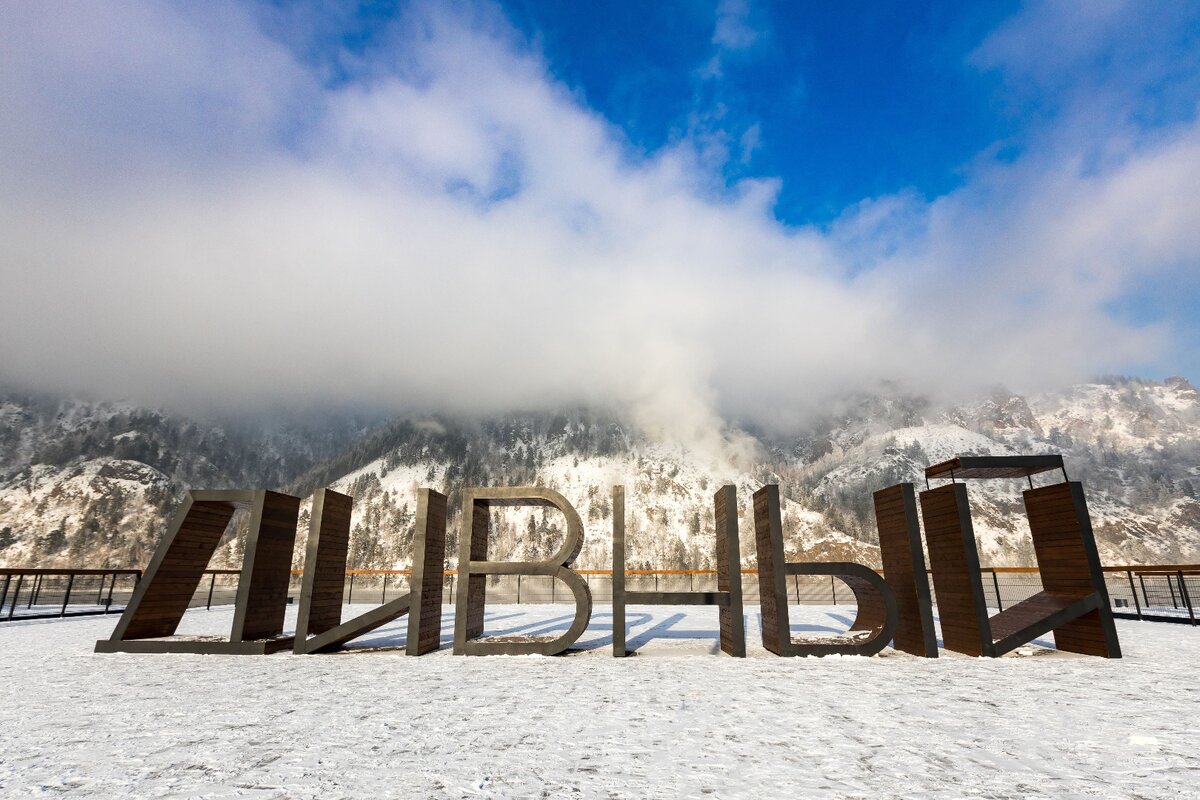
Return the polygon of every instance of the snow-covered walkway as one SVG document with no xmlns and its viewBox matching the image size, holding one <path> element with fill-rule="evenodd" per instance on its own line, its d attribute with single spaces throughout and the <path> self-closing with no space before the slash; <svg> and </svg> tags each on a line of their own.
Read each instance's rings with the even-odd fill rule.
<svg viewBox="0 0 1200 800">
<path fill-rule="evenodd" d="M 109 636 L 117 617 L 0 624 L 0 796 L 261 798 L 488 797 L 921 797 L 1200 797 L 1200 627 L 1118 621 L 1125 659 L 1110 661 L 1033 648 L 995 661 L 951 655 L 928 661 L 887 650 L 877 658 L 779 659 L 759 647 L 757 607 L 747 607 L 750 658 L 737 661 L 716 651 L 716 609 L 630 609 L 632 659 L 612 659 L 609 609 L 598 605 L 578 651 L 563 657 L 451 657 L 452 608 L 445 607 L 444 651 L 414 659 L 394 650 L 300 657 L 283 654 L 265 657 L 92 654 L 94 640 Z M 567 627 L 568 606 L 490 606 L 489 632 L 546 633 Z M 843 629 L 848 621 L 847 607 L 793 607 L 795 629 Z M 226 633 L 233 610 L 189 611 L 180 633 Z M 403 619 L 355 644 L 394 647 L 403 643 Z"/>
</svg>

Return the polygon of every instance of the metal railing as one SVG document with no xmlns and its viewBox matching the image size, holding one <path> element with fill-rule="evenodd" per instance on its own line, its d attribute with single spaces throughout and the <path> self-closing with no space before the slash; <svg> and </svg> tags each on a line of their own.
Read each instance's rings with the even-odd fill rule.
<svg viewBox="0 0 1200 800">
<path fill-rule="evenodd" d="M 116 613 L 123 610 L 143 572 L 135 569 L 0 569 L 0 621 Z M 1200 611 L 1200 565 L 1132 565 L 1104 567 L 1105 583 L 1115 617 L 1196 624 Z M 569 590 L 548 576 L 514 575 L 488 575 L 488 601 L 499 603 L 550 603 L 574 601 Z M 1000 611 L 1043 591 L 1038 569 L 1019 567 L 982 568 L 984 596 L 988 606 Z M 409 592 L 409 570 L 356 570 L 347 570 L 343 599 L 345 603 L 381 604 Z M 629 591 L 695 592 L 716 590 L 716 570 L 665 570 L 627 569 L 626 586 Z M 855 603 L 852 593 L 834 576 L 788 576 L 789 601 L 799 604 L 839 605 Z M 207 569 L 189 604 L 191 608 L 229 605 L 235 603 L 241 570 L 227 569 Z M 612 570 L 578 570 L 598 603 L 611 602 Z M 754 604 L 759 600 L 757 570 L 743 569 L 742 578 L 745 603 Z M 443 603 L 454 603 L 457 571 L 447 570 L 443 580 Z M 298 599 L 303 572 L 293 569 L 289 588 L 290 600 Z M 931 585 L 935 604 L 937 590 Z"/>
<path fill-rule="evenodd" d="M 116 613 L 122 611 L 142 573 L 139 569 L 20 569 L 0 568 L 0 621 L 19 619 L 36 619 Z"/>
</svg>

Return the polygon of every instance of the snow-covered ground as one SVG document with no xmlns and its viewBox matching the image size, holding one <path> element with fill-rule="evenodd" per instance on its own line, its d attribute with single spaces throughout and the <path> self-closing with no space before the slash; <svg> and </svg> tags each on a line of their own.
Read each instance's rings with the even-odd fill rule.
<svg viewBox="0 0 1200 800">
<path fill-rule="evenodd" d="M 716 610 L 669 607 L 630 609 L 632 659 L 612 659 L 608 607 L 598 606 L 577 651 L 563 657 L 451 657 L 452 610 L 445 608 L 442 652 L 415 659 L 393 648 L 404 642 L 404 620 L 373 633 L 347 653 L 323 656 L 94 655 L 93 642 L 110 634 L 116 617 L 0 623 L 0 796 L 251 798 L 492 797 L 1023 797 L 1200 797 L 1200 629 L 1177 625 L 1117 621 L 1126 658 L 1110 661 L 1032 647 L 996 661 L 951 655 L 929 661 L 888 650 L 876 658 L 780 659 L 760 649 L 757 607 L 747 609 L 750 657 L 743 661 L 716 654 Z M 569 622 L 568 606 L 490 606 L 487 632 L 533 634 L 563 630 Z M 847 607 L 792 606 L 796 631 L 841 630 L 848 621 Z M 180 633 L 225 633 L 233 610 L 189 611 Z"/>
</svg>

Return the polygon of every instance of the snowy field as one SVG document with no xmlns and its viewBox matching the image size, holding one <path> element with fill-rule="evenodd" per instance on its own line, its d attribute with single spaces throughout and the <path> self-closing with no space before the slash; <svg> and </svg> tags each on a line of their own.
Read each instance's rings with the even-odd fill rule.
<svg viewBox="0 0 1200 800">
<path fill-rule="evenodd" d="M 374 633 L 343 654 L 321 656 L 93 655 L 94 640 L 110 635 L 116 616 L 0 624 L 0 796 L 239 798 L 612 797 L 1196 798 L 1200 791 L 1200 629 L 1179 625 L 1117 621 L 1126 658 L 1116 661 L 1076 656 L 1035 646 L 998 660 L 946 655 L 931 661 L 889 651 L 876 658 L 780 659 L 760 649 L 757 607 L 747 607 L 749 659 L 716 655 L 716 609 L 630 608 L 632 659 L 612 659 L 608 607 L 598 606 L 577 651 L 563 657 L 451 657 L 452 608 L 445 607 L 442 651 L 418 659 L 403 656 L 404 619 Z M 564 630 L 569 622 L 569 606 L 539 605 L 489 607 L 488 633 L 534 635 Z M 795 631 L 842 630 L 849 621 L 846 607 L 793 606 Z M 180 633 L 227 633 L 232 608 L 189 611 Z"/>
</svg>

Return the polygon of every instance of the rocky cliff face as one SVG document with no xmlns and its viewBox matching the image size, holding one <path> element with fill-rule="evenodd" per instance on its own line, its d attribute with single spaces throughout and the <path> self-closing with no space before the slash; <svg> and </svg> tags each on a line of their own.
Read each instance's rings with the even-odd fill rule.
<svg viewBox="0 0 1200 800">
<path fill-rule="evenodd" d="M 318 486 L 331 486 L 356 497 L 350 564 L 366 568 L 407 567 L 417 487 L 426 486 L 449 493 L 454 510 L 463 485 L 544 485 L 562 492 L 580 513 L 587 531 L 580 566 L 605 569 L 611 562 L 611 485 L 625 484 L 630 567 L 708 567 L 714 562 L 712 494 L 726 482 L 737 486 L 743 536 L 743 558 L 753 564 L 751 494 L 765 482 L 780 483 L 788 551 L 795 559 L 876 561 L 871 492 L 904 479 L 923 485 L 924 466 L 959 455 L 1061 452 L 1072 479 L 1083 480 L 1105 564 L 1200 562 L 1200 393 L 1183 378 L 1157 382 L 1116 378 L 1031 398 L 1000 392 L 965 405 L 943 409 L 917 397 L 879 396 L 848 398 L 838 411 L 791 436 L 781 438 L 730 425 L 728 454 L 692 451 L 684 444 L 651 441 L 621 420 L 585 412 L 518 415 L 483 420 L 334 418 L 218 423 L 115 404 L 0 394 L 0 564 L 144 565 L 171 509 L 187 488 L 266 487 L 307 494 Z M 983 564 L 1032 564 L 1018 481 L 973 482 L 970 491 Z M 561 519 L 541 510 L 497 514 L 492 557 L 532 558 L 550 553 L 561 539 Z M 225 566 L 240 557 L 239 537 L 232 531 L 217 560 Z"/>
</svg>

